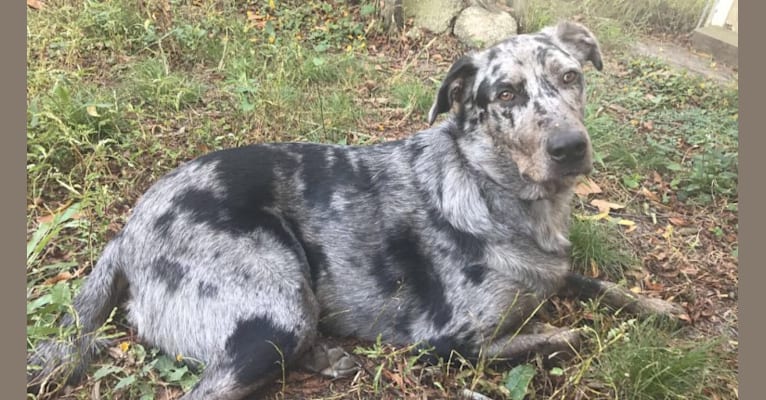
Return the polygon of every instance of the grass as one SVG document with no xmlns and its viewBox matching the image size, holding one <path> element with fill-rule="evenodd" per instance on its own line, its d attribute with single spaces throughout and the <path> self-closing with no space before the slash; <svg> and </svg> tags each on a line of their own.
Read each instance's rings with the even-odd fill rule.
<svg viewBox="0 0 766 400">
<path fill-rule="evenodd" d="M 573 270 L 579 273 L 591 276 L 602 276 L 609 281 L 618 282 L 625 279 L 625 271 L 635 267 L 638 263 L 636 257 L 630 253 L 620 230 L 614 223 L 575 218 L 570 229 L 570 240 L 572 244 L 571 256 L 572 258 Z"/>
<path fill-rule="evenodd" d="M 443 74 L 447 66 L 434 73 L 431 63 L 408 52 L 405 74 L 395 62 L 381 63 L 380 48 L 398 49 L 401 44 L 376 34 L 372 2 L 305 2 L 162 2 L 49 0 L 43 10 L 28 12 L 27 90 L 27 334 L 29 351 L 43 338 L 63 335 L 53 322 L 71 308 L 71 299 L 108 239 L 120 229 L 137 197 L 155 180 L 180 163 L 211 150 L 267 141 L 308 141 L 365 145 L 387 139 L 381 132 L 396 134 L 421 129 L 437 86 L 432 79 Z M 605 189 L 600 197 L 626 204 L 624 215 L 639 224 L 638 238 L 613 222 L 575 218 L 572 229 L 573 263 L 580 271 L 621 281 L 634 279 L 625 272 L 650 261 L 647 251 L 669 253 L 667 263 L 731 249 L 671 242 L 657 244 L 652 235 L 667 222 L 668 209 L 687 215 L 709 214 L 736 222 L 737 186 L 737 89 L 712 87 L 710 82 L 676 71 L 656 61 L 610 52 L 617 61 L 617 71 L 589 74 L 587 122 L 595 148 L 597 169 L 593 176 Z M 719 352 L 724 345 L 602 313 L 597 304 L 553 303 L 565 311 L 559 323 L 586 328 L 591 338 L 589 348 L 573 361 L 554 366 L 538 358 L 515 368 L 462 361 L 451 364 L 423 365 L 408 349 L 365 343 L 356 346 L 366 368 L 355 382 L 322 382 L 320 386 L 350 397 L 454 397 L 466 389 L 499 398 L 571 398 L 679 398 L 679 393 L 730 398 L 736 360 Z M 70 396 L 80 398 L 97 388 L 103 398 L 175 398 L 195 382 L 199 371 L 136 341 L 128 333 L 119 311 L 101 333 L 117 343 L 89 369 L 89 379 Z M 558 19 L 564 12 L 580 13 L 608 47 L 618 50 L 635 31 L 685 30 L 700 1 L 615 2 L 618 8 L 606 7 L 603 1 L 570 2 L 551 9 L 554 0 L 531 2 L 525 22 L 526 30 Z M 713 226 L 701 223 L 702 239 L 710 231 L 716 247 L 737 229 L 724 221 Z M 283 397 L 305 397 L 307 389 L 288 375 Z M 659 276 L 660 265 L 652 279 L 676 286 L 679 281 Z M 657 203 L 641 199 L 642 188 L 657 195 Z M 578 216 L 592 213 L 584 201 L 577 209 Z M 326 389 L 311 396 L 331 397 Z"/>
<path fill-rule="evenodd" d="M 630 43 L 634 35 L 640 33 L 668 33 L 675 34 L 692 32 L 706 4 L 706 0 L 650 0 L 638 2 L 629 0 L 593 0 L 577 1 L 555 0 L 528 1 L 519 16 L 521 29 L 525 32 L 534 32 L 561 19 L 576 16 L 584 21 L 597 36 L 602 46 L 612 50 L 623 49 Z"/>
</svg>

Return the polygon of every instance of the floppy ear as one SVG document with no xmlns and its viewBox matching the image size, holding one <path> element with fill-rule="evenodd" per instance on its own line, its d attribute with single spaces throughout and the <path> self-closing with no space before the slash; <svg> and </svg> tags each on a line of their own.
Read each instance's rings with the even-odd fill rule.
<svg viewBox="0 0 766 400">
<path fill-rule="evenodd" d="M 580 63 L 584 65 L 586 61 L 592 62 L 596 69 L 600 71 L 603 67 L 600 48 L 595 36 L 584 26 L 578 23 L 570 22 L 563 22 L 554 27 L 545 28 L 542 32 L 550 35 L 554 42 L 577 59 Z"/>
<path fill-rule="evenodd" d="M 473 60 L 471 56 L 464 56 L 458 60 L 452 65 L 437 94 L 435 101 L 430 110 L 428 117 L 428 122 L 431 126 L 438 115 L 451 110 L 455 106 L 461 105 L 454 102 L 463 102 L 464 92 L 476 73 L 477 67 L 473 64 Z"/>
</svg>

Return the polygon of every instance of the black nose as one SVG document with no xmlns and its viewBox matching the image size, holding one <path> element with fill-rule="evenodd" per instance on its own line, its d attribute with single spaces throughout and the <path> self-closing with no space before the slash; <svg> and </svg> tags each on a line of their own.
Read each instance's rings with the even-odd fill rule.
<svg viewBox="0 0 766 400">
<path fill-rule="evenodd" d="M 553 160 L 559 163 L 572 163 L 582 160 L 586 153 L 587 143 L 583 134 L 576 131 L 568 131 L 566 132 L 560 132 L 552 136 L 547 144 L 546 150 Z"/>
</svg>

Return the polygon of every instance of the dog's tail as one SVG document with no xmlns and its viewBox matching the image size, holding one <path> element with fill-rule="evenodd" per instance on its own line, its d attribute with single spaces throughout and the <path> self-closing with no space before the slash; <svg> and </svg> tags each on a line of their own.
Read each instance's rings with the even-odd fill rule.
<svg viewBox="0 0 766 400">
<path fill-rule="evenodd" d="M 127 284 L 117 256 L 119 252 L 119 239 L 108 244 L 93 270 L 85 280 L 79 293 L 73 300 L 74 315 L 67 315 L 62 318 L 61 327 L 65 329 L 73 327 L 74 331 L 69 338 L 58 338 L 39 342 L 27 356 L 27 392 L 55 391 L 54 385 L 61 387 L 64 383 L 75 383 L 81 379 L 91 359 L 105 347 L 106 342 L 97 338 L 97 330 L 106 322 L 112 311 L 124 297 L 127 292 Z"/>
</svg>

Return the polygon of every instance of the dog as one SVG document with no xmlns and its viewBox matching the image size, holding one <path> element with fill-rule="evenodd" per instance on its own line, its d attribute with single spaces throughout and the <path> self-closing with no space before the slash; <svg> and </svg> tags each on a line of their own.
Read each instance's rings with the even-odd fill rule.
<svg viewBox="0 0 766 400">
<path fill-rule="evenodd" d="M 606 303 L 636 313 L 675 314 L 680 309 L 671 303 L 637 296 L 617 285 L 570 273 L 568 222 L 576 177 L 592 171 L 592 148 L 584 122 L 585 104 L 584 66 L 589 62 L 599 71 L 603 66 L 599 44 L 593 34 L 581 24 L 564 22 L 532 34 L 519 35 L 456 60 L 447 73 L 427 118 L 431 127 L 405 139 L 368 146 L 342 146 L 301 143 L 261 144 L 213 152 L 186 163 L 158 180 L 139 200 L 125 228 L 109 243 L 74 301 L 75 314 L 60 323 L 80 329 L 69 341 L 42 342 L 30 356 L 29 388 L 54 377 L 76 383 L 101 346 L 95 333 L 117 305 L 125 304 L 127 319 L 143 341 L 168 353 L 202 361 L 205 367 L 199 382 L 182 399 L 239 400 L 259 391 L 284 367 L 302 363 L 317 371 L 337 377 L 356 367 L 350 354 L 319 344 L 318 335 L 349 336 L 401 345 L 421 344 L 442 358 L 454 351 L 468 357 L 511 358 L 569 350 L 580 341 L 579 331 L 525 323 L 546 299 L 555 294 L 603 298 Z M 439 114 L 449 114 L 440 124 L 433 126 Z"/>
</svg>

